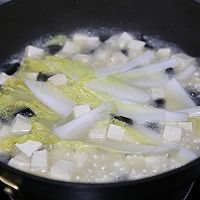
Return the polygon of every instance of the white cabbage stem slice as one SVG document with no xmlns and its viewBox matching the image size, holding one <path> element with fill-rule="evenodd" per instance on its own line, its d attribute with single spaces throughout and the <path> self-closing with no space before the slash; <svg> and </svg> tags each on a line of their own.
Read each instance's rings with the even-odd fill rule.
<svg viewBox="0 0 200 200">
<path fill-rule="evenodd" d="M 156 62 L 158 63 L 153 63 L 153 64 L 142 67 L 134 68 L 136 69 L 131 70 L 131 73 L 153 73 L 162 71 L 170 67 L 170 68 L 174 68 L 177 67 L 178 63 L 176 60 L 176 59 L 171 58 L 169 59 L 164 61 Z M 128 73 L 130 72 L 125 72 Z"/>
<path fill-rule="evenodd" d="M 174 110 L 178 110 L 181 109 L 194 107 L 196 106 L 194 102 L 192 100 L 188 95 L 187 93 L 182 86 L 176 79 L 172 79 L 164 84 L 163 85 L 162 87 L 165 95 L 166 101 L 166 109 Z"/>
<path fill-rule="evenodd" d="M 153 144 L 160 145 L 164 144 L 165 143 L 166 143 L 160 135 L 156 132 L 152 130 L 141 125 L 135 125 L 134 128 L 135 129 L 143 136 L 146 137 L 146 138 L 151 140 Z"/>
<path fill-rule="evenodd" d="M 196 107 L 188 108 L 179 110 L 177 111 L 182 112 L 189 113 L 189 117 L 196 117 L 200 116 L 200 106 L 194 106 Z"/>
<path fill-rule="evenodd" d="M 144 72 L 146 71 L 140 72 L 134 72 L 134 70 L 132 70 L 125 73 L 116 74 L 114 77 L 130 84 L 130 85 L 149 88 L 156 87 L 158 87 L 163 84 L 167 81 L 169 80 L 169 78 L 166 74 L 161 71 L 158 71 L 150 73 Z"/>
<path fill-rule="evenodd" d="M 158 154 L 168 154 L 179 151 L 180 146 L 177 144 L 168 144 L 156 146 L 150 145 L 144 145 L 134 144 L 130 142 L 122 142 L 110 141 L 106 141 L 108 142 L 103 142 L 93 143 L 100 147 L 110 150 L 122 153 L 137 154 L 147 155 Z"/>
<path fill-rule="evenodd" d="M 86 84 L 86 86 L 92 89 L 99 91 L 104 92 L 112 96 L 118 97 L 119 98 L 128 100 L 136 102 L 144 103 L 149 101 L 151 97 L 150 91 L 149 91 L 146 89 L 135 87 L 132 86 L 120 80 L 114 79 L 116 78 L 104 78 L 92 80 L 92 81 Z"/>
<path fill-rule="evenodd" d="M 163 121 L 161 122 L 167 121 L 171 122 L 176 121 L 187 121 L 189 116 L 190 115 L 186 112 L 177 112 L 169 111 L 162 109 L 155 108 L 147 105 L 143 105 L 141 104 L 128 101 L 124 101 L 116 100 L 115 103 L 118 113 L 123 116 L 127 117 L 133 120 L 134 121 L 142 122 L 149 121 Z"/>
<path fill-rule="evenodd" d="M 190 66 L 178 74 L 176 77 L 177 80 L 182 82 L 186 81 L 191 78 L 192 74 L 195 72 L 197 67 L 194 65 L 190 65 Z"/>
<path fill-rule="evenodd" d="M 115 65 L 108 67 L 106 67 L 97 71 L 97 77 L 103 77 L 118 73 L 130 70 L 140 65 L 146 64 L 145 63 L 153 58 L 153 52 L 148 50 L 149 51 L 146 51 L 143 55 L 139 56 L 136 58 L 124 64 Z"/>
<path fill-rule="evenodd" d="M 64 116 L 68 116 L 72 111 L 75 105 L 75 103 L 70 99 L 63 95 L 58 91 L 54 88 L 49 87 L 46 83 L 42 82 L 27 80 L 24 81 L 26 85 L 36 97 L 41 102 L 52 110 L 60 115 Z"/>
<path fill-rule="evenodd" d="M 111 112 L 112 106 L 109 104 L 104 104 L 99 107 L 98 107 L 91 111 L 75 119 L 60 126 L 54 128 L 54 131 L 57 136 L 62 139 L 79 139 L 86 135 L 89 130 L 93 127 L 99 122 L 109 117 L 109 113 Z"/>
</svg>

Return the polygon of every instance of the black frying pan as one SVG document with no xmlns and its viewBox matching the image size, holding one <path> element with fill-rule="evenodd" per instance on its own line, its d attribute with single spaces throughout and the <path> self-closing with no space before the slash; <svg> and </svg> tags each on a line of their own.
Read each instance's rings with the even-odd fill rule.
<svg viewBox="0 0 200 200">
<path fill-rule="evenodd" d="M 199 23 L 200 17 L 200 6 L 193 1 L 175 0 L 76 0 L 15 0 L 0 7 L 0 61 L 3 62 L 10 56 L 20 51 L 28 44 L 41 36 L 45 36 L 62 32 L 69 33 L 84 28 L 90 31 L 97 30 L 98 34 L 104 39 L 113 33 L 113 31 L 138 31 L 144 34 L 158 36 L 162 39 L 176 44 L 190 55 L 198 57 L 200 54 L 200 27 Z M 166 199 L 177 189 L 197 178 L 200 174 L 200 158 L 178 169 L 159 175 L 141 180 L 116 183 L 102 184 L 85 184 L 64 182 L 51 180 L 27 174 L 12 168 L 1 162 L 0 163 L 0 179 L 1 185 L 7 193 L 11 194 L 15 193 L 21 199 L 20 193 L 28 199 L 37 200 L 41 199 L 52 200 L 119 200 L 123 199 L 130 200 L 157 199 Z"/>
</svg>

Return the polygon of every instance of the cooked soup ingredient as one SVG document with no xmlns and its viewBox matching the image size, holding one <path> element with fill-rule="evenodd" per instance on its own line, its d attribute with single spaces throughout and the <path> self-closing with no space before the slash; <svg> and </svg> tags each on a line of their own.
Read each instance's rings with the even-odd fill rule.
<svg viewBox="0 0 200 200">
<path fill-rule="evenodd" d="M 23 58 L 8 62 L 1 66 L 0 79 L 0 148 L 2 161 L 13 167 L 26 172 L 41 176 L 65 181 L 94 183 L 107 182 L 115 182 L 138 179 L 162 173 L 180 167 L 200 156 L 200 74 L 197 62 L 194 58 L 182 53 L 175 53 L 172 47 L 158 48 L 153 43 L 148 41 L 148 37 L 141 36 L 139 41 L 133 34 L 124 32 L 112 36 L 105 40 L 96 36 L 79 33 L 75 33 L 70 37 L 63 35 L 58 35 L 50 39 L 40 46 L 27 46 Z"/>
</svg>

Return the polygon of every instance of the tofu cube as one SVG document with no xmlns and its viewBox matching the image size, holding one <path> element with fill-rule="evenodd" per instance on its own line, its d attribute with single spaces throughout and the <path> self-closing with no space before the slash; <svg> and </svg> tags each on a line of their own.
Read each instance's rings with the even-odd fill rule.
<svg viewBox="0 0 200 200">
<path fill-rule="evenodd" d="M 124 32 L 119 36 L 119 40 L 121 40 L 130 41 L 134 39 L 132 35 L 126 32 Z"/>
<path fill-rule="evenodd" d="M 130 49 L 136 50 L 139 51 L 143 50 L 144 47 L 146 43 L 142 41 L 138 40 L 131 40 L 128 44 L 127 48 Z"/>
<path fill-rule="evenodd" d="M 106 61 L 104 60 L 108 61 L 112 55 L 112 53 L 108 50 L 105 51 L 104 49 L 97 49 L 99 50 L 95 51 L 94 56 L 94 60 L 102 61 Z"/>
<path fill-rule="evenodd" d="M 25 55 L 24 55 L 26 58 L 39 59 L 44 55 L 44 50 L 40 48 L 38 48 L 30 45 L 26 47 L 25 51 Z"/>
<path fill-rule="evenodd" d="M 0 75 L 0 85 L 4 85 L 5 82 L 13 76 L 10 76 L 3 72 L 1 72 Z"/>
<path fill-rule="evenodd" d="M 0 138 L 4 138 L 7 137 L 11 135 L 10 131 L 10 127 L 6 125 L 3 125 L 0 130 Z"/>
<path fill-rule="evenodd" d="M 113 54 L 111 58 L 111 61 L 115 64 L 126 63 L 129 59 L 127 56 L 120 52 L 117 52 Z"/>
<path fill-rule="evenodd" d="M 65 74 L 57 74 L 53 76 L 52 75 L 49 79 L 48 77 L 48 81 L 50 81 L 53 85 L 58 86 L 58 85 L 62 85 L 66 84 L 68 80 Z"/>
<path fill-rule="evenodd" d="M 118 46 L 122 49 L 127 47 L 128 43 L 134 39 L 132 35 L 126 32 L 123 32 L 118 38 L 117 40 Z"/>
<path fill-rule="evenodd" d="M 194 58 L 183 53 L 178 53 L 176 54 L 175 54 L 171 57 L 174 58 L 175 58 L 179 64 L 180 69 L 184 69 L 188 67 L 190 64 L 194 64 L 195 62 L 195 58 Z"/>
<path fill-rule="evenodd" d="M 77 118 L 91 111 L 90 106 L 87 104 L 83 104 L 85 105 L 79 105 L 74 107 L 73 114 L 74 112 L 74 117 Z"/>
<path fill-rule="evenodd" d="M 141 55 L 142 53 L 142 51 L 137 51 L 134 49 L 128 49 L 128 57 L 131 59 L 133 59 Z"/>
<path fill-rule="evenodd" d="M 107 138 L 114 140 L 121 141 L 123 140 L 124 136 L 124 131 L 122 127 L 112 124 L 110 124 L 108 130 L 107 134 Z"/>
<path fill-rule="evenodd" d="M 21 170 L 25 171 L 29 171 L 30 167 L 30 158 L 25 155 L 21 153 L 19 154 L 18 154 L 9 160 L 8 165 Z"/>
<path fill-rule="evenodd" d="M 90 130 L 89 134 L 89 138 L 91 139 L 98 140 L 104 140 L 106 136 L 107 130 L 107 128 L 106 127 L 102 128 L 99 127 L 95 128 L 91 130 Z"/>
<path fill-rule="evenodd" d="M 74 168 L 74 163 L 72 161 L 66 160 L 60 160 L 54 164 L 50 169 L 50 177 L 62 180 L 67 180 L 69 179 Z"/>
<path fill-rule="evenodd" d="M 158 49 L 158 51 L 156 53 L 159 59 L 160 58 L 168 58 L 171 54 L 171 49 L 169 48 L 162 48 Z"/>
<path fill-rule="evenodd" d="M 176 142 L 180 142 L 182 138 L 182 129 L 178 127 L 167 125 L 166 125 L 164 129 L 163 138 L 169 141 Z"/>
<path fill-rule="evenodd" d="M 33 153 L 42 147 L 42 144 L 41 143 L 36 141 L 28 140 L 27 142 L 20 144 L 15 144 L 16 148 L 26 155 L 27 157 L 31 157 Z"/>
<path fill-rule="evenodd" d="M 80 45 L 82 51 L 89 51 L 94 49 L 98 47 L 101 43 L 99 39 L 99 37 L 95 37 L 89 36 L 83 34 L 77 33 L 78 34 L 74 34 L 73 37 L 73 42 L 79 45 Z"/>
<path fill-rule="evenodd" d="M 165 94 L 163 90 L 160 88 L 151 88 L 152 95 L 152 99 L 154 99 L 165 98 Z"/>
<path fill-rule="evenodd" d="M 81 49 L 80 45 L 70 41 L 66 41 L 66 42 L 63 48 L 60 53 L 63 55 L 65 55 L 70 56 L 75 54 L 80 53 Z"/>
<path fill-rule="evenodd" d="M 30 120 L 27 118 L 19 114 L 18 113 L 14 120 L 11 126 L 11 128 L 10 132 L 14 134 L 15 135 L 19 136 L 23 135 L 27 133 L 31 130 L 32 126 Z"/>
<path fill-rule="evenodd" d="M 31 161 L 31 171 L 37 172 L 41 172 L 43 173 L 47 172 L 48 168 L 48 154 L 46 149 L 39 151 L 35 151 L 32 156 Z"/>
<path fill-rule="evenodd" d="M 193 130 L 192 122 L 178 122 L 178 127 L 180 127 L 181 128 L 189 131 L 192 132 Z"/>
</svg>

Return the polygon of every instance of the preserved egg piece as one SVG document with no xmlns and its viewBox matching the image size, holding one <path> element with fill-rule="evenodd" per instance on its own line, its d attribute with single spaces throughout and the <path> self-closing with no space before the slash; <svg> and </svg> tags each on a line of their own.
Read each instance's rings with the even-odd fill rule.
<svg viewBox="0 0 200 200">
<path fill-rule="evenodd" d="M 2 66 L 1 67 L 1 71 L 4 72 L 8 75 L 14 75 L 12 74 L 16 73 L 20 66 L 20 63 L 18 61 L 14 61 L 14 62 L 7 63 Z"/>
<path fill-rule="evenodd" d="M 123 116 L 119 116 L 112 114 L 111 113 L 111 117 L 114 119 L 118 119 L 117 120 L 127 123 L 125 124 L 133 125 L 133 120 L 127 117 Z"/>
<path fill-rule="evenodd" d="M 121 52 L 126 56 L 128 56 L 128 52 L 127 49 L 122 49 Z"/>
<path fill-rule="evenodd" d="M 51 44 L 53 45 L 48 45 L 46 48 L 47 52 L 51 55 L 54 55 L 60 51 L 63 47 L 62 45 L 56 44 Z"/>
<path fill-rule="evenodd" d="M 165 69 L 165 73 L 170 77 L 173 77 L 175 75 L 175 71 L 174 68 L 170 68 L 172 67 Z"/>
<path fill-rule="evenodd" d="M 48 79 L 49 77 L 50 79 L 51 75 L 41 73 L 40 71 L 37 76 L 37 81 L 44 82 L 46 82 Z"/>
<path fill-rule="evenodd" d="M 165 108 L 166 104 L 166 100 L 163 98 L 159 98 L 157 99 L 152 102 L 152 106 L 156 108 Z"/>
<path fill-rule="evenodd" d="M 150 121 L 146 122 L 145 126 L 148 128 L 149 128 L 157 132 L 158 132 L 162 129 L 161 128 L 158 122 L 148 122 Z"/>
<path fill-rule="evenodd" d="M 35 113 L 29 108 L 25 108 L 21 110 L 14 114 L 15 115 L 19 114 L 25 117 L 31 117 L 35 116 Z"/>
<path fill-rule="evenodd" d="M 187 92 L 189 96 L 192 100 L 197 106 L 200 106 L 200 92 L 194 89 L 186 89 Z"/>
</svg>

